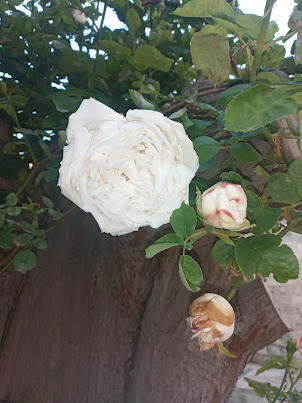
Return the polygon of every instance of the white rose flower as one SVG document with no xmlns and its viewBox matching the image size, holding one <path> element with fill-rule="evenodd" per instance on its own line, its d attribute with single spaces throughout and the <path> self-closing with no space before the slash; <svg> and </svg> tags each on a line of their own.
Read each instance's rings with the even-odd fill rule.
<svg viewBox="0 0 302 403">
<path fill-rule="evenodd" d="M 226 299 L 219 295 L 210 293 L 207 293 L 194 300 L 190 306 L 190 317 L 186 318 L 191 330 L 194 334 L 191 338 L 198 338 L 200 350 L 210 350 L 215 344 L 220 343 L 228 339 L 234 333 L 235 316 L 233 308 Z"/>
<path fill-rule="evenodd" d="M 199 166 L 198 157 L 189 138 L 181 124 L 170 120 L 158 112 L 147 110 L 129 110 L 125 117 L 93 99 L 83 101 L 78 111 L 70 116 L 67 131 L 67 145 L 64 149 L 60 170 L 59 185 L 63 194 L 86 212 L 92 213 L 102 231 L 114 235 L 121 235 L 136 231 L 140 227 L 148 225 L 157 228 L 169 222 L 172 212 L 179 207 L 183 201 L 188 202 L 189 184 Z"/>
<path fill-rule="evenodd" d="M 231 230 L 237 230 L 249 227 L 249 223 L 246 219 L 247 202 L 247 198 L 243 188 L 239 185 L 228 183 L 223 183 L 219 182 L 197 197 L 197 208 L 203 215 L 206 221 L 211 225 L 217 228 L 221 228 Z"/>
</svg>

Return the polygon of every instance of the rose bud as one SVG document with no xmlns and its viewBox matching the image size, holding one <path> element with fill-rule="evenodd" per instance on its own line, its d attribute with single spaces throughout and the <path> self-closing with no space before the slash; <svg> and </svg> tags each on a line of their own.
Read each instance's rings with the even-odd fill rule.
<svg viewBox="0 0 302 403">
<path fill-rule="evenodd" d="M 85 14 L 81 11 L 77 9 L 73 9 L 72 12 L 73 17 L 76 22 L 80 24 L 86 24 L 86 18 Z"/>
<path fill-rule="evenodd" d="M 203 193 L 198 195 L 196 200 L 197 208 L 203 215 L 207 223 L 217 228 L 232 230 L 239 230 L 249 226 L 249 222 L 246 220 L 247 198 L 243 188 L 239 185 L 223 182 L 224 183 L 219 182 Z"/>
<path fill-rule="evenodd" d="M 183 201 L 188 203 L 189 185 L 199 166 L 198 157 L 182 125 L 165 117 L 159 112 L 148 110 L 129 110 L 125 116 L 121 115 L 103 104 L 93 99 L 83 101 L 78 111 L 70 116 L 67 131 L 67 144 L 64 148 L 60 170 L 59 185 L 63 194 L 86 212 L 92 213 L 102 231 L 114 235 L 121 235 L 136 231 L 140 227 L 149 225 L 155 229 L 168 222 L 174 210 L 180 207 Z"/>
<path fill-rule="evenodd" d="M 297 346 L 297 350 L 301 349 L 302 345 L 302 337 L 299 337 L 296 339 L 293 340 L 296 341 Z"/>
<path fill-rule="evenodd" d="M 233 334 L 234 330 L 235 316 L 233 308 L 227 300 L 219 295 L 210 293 L 206 293 L 192 302 L 189 309 L 190 317 L 186 319 L 191 329 L 194 334 L 192 338 L 198 338 L 199 345 L 201 351 L 209 350 L 216 344 L 220 343 L 228 339 Z"/>
</svg>

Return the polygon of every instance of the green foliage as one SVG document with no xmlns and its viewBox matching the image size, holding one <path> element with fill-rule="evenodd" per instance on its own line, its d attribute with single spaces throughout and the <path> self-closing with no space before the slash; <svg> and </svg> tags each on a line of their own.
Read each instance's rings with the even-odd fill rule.
<svg viewBox="0 0 302 403">
<path fill-rule="evenodd" d="M 179 272 L 180 278 L 184 286 L 189 290 L 193 292 L 198 292 L 200 289 L 199 285 L 203 282 L 203 277 L 201 269 L 198 263 L 190 256 L 186 255 L 181 255 L 179 261 Z"/>
<path fill-rule="evenodd" d="M 34 253 L 30 250 L 23 250 L 19 252 L 18 252 L 16 256 L 14 257 L 13 262 L 14 266 L 16 270 L 17 271 L 23 274 L 24 274 L 28 271 L 34 268 L 36 264 L 36 257 Z"/>
<path fill-rule="evenodd" d="M 247 163 L 254 162 L 260 162 L 262 159 L 261 155 L 255 150 L 251 144 L 239 142 L 239 143 L 231 145 L 229 149 L 231 156 L 235 158 L 238 162 L 243 162 Z"/>
<path fill-rule="evenodd" d="M 197 218 L 194 209 L 188 205 L 183 202 L 180 208 L 174 211 L 171 217 L 171 223 L 172 227 L 176 234 L 183 238 L 189 237 L 195 229 L 197 222 Z"/>
<path fill-rule="evenodd" d="M 151 258 L 162 251 L 170 248 L 176 246 L 185 244 L 184 243 L 184 241 L 182 237 L 176 234 L 169 234 L 164 236 L 158 240 L 152 245 L 146 248 L 146 258 Z"/>
<path fill-rule="evenodd" d="M 194 148 L 199 158 L 199 163 L 203 163 L 209 160 L 213 157 L 219 152 L 220 148 L 220 144 L 212 138 L 211 137 L 207 137 L 203 136 L 205 137 L 200 137 L 196 138 L 193 142 Z"/>
<path fill-rule="evenodd" d="M 241 271 L 248 280 L 252 280 L 254 275 L 261 275 L 267 277 L 272 273 L 276 281 L 284 283 L 291 279 L 296 279 L 299 274 L 299 264 L 296 257 L 291 249 L 286 245 L 279 246 L 281 242 L 281 239 L 273 235 L 260 235 L 258 236 L 251 236 L 247 238 L 241 238 L 236 242 L 235 251 L 235 258 Z"/>
<path fill-rule="evenodd" d="M 212 250 L 211 256 L 214 262 L 216 262 L 219 266 L 222 269 L 226 268 L 230 263 L 230 262 L 234 261 L 234 247 L 231 245 L 226 243 L 222 240 L 220 238 L 215 244 Z"/>
<path fill-rule="evenodd" d="M 277 173 L 270 176 L 268 183 L 268 191 L 271 196 L 274 200 L 279 202 L 293 204 L 298 202 L 301 198 L 298 191 L 297 184 L 293 177 L 290 176 L 283 173 Z"/>
</svg>

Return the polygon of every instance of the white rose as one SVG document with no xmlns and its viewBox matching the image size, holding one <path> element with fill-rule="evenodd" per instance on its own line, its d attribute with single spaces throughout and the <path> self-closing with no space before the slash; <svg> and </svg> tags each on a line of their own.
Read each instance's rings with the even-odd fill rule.
<svg viewBox="0 0 302 403">
<path fill-rule="evenodd" d="M 217 228 L 221 228 L 231 230 L 243 229 L 243 227 L 249 226 L 249 222 L 246 220 L 247 198 L 243 188 L 239 185 L 228 183 L 220 183 L 222 182 L 216 184 L 206 191 L 200 196 L 197 197 L 197 208 L 203 215 L 206 221 L 211 225 Z"/>
<path fill-rule="evenodd" d="M 173 211 L 179 207 L 183 201 L 188 202 L 188 192 L 189 184 L 198 168 L 198 157 L 182 125 L 168 119 L 158 112 L 142 110 L 129 110 L 125 117 L 93 99 L 83 101 L 78 111 L 70 116 L 67 131 L 67 144 L 64 148 L 60 171 L 59 185 L 63 194 L 86 212 L 91 212 L 103 232 L 120 235 L 136 231 L 140 227 L 148 225 L 157 228 L 168 222 Z"/>
<path fill-rule="evenodd" d="M 85 14 L 81 11 L 77 9 L 73 9 L 72 12 L 73 17 L 76 22 L 80 24 L 86 24 L 86 18 Z"/>
<path fill-rule="evenodd" d="M 219 295 L 210 293 L 206 293 L 192 302 L 189 312 L 190 316 L 187 320 L 192 332 L 194 333 L 193 338 L 197 337 L 199 342 L 200 350 L 210 350 L 215 344 L 220 343 L 228 339 L 233 334 L 234 330 L 235 316 L 233 308 L 226 299 Z"/>
</svg>

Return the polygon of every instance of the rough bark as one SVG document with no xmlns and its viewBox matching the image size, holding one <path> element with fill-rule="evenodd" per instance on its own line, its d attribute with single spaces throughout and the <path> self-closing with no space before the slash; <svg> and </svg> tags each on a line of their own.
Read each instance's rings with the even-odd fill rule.
<svg viewBox="0 0 302 403">
<path fill-rule="evenodd" d="M 289 328 L 275 306 L 261 281 L 257 280 L 239 291 L 232 301 L 236 312 L 236 331 L 229 344 L 230 351 L 237 355 L 236 359 L 222 358 L 220 364 L 216 363 L 213 351 L 199 353 L 197 342 L 190 339 L 190 333 L 185 320 L 190 302 L 197 296 L 187 291 L 181 284 L 178 275 L 178 253 L 174 250 L 164 252 L 152 260 L 145 260 L 144 249 L 163 232 L 144 230 L 119 238 L 101 234 L 96 224 L 89 215 L 77 211 L 60 224 L 49 238 L 49 250 L 38 255 L 38 266 L 28 274 L 9 332 L 0 362 L 0 399 L 30 403 L 131 403 L 152 402 L 165 403 L 226 402 L 244 366 L 260 348 L 282 336 Z M 199 241 L 193 255 L 201 264 L 204 274 L 204 283 L 201 293 L 207 291 L 227 295 L 234 280 L 228 271 L 221 272 L 211 261 L 209 253 L 213 240 L 210 236 Z M 12 297 L 7 293 L 1 296 L 1 306 L 10 306 Z M 0 280 L 0 284 L 9 281 L 7 272 Z"/>
</svg>

